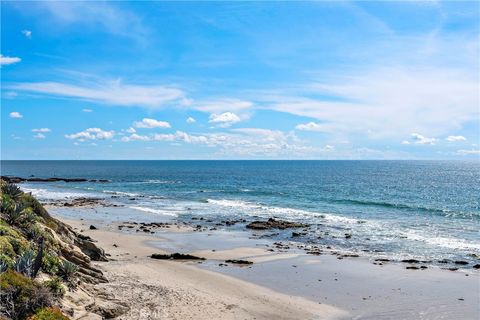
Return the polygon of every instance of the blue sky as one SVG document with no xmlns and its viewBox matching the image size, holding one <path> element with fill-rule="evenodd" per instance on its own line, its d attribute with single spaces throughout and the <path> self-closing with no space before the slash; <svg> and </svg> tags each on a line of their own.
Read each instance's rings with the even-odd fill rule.
<svg viewBox="0 0 480 320">
<path fill-rule="evenodd" d="M 25 2 L 1 1 L 1 159 L 479 159 L 479 7 L 477 2 L 350 2 L 346 1 L 322 2 Z"/>
</svg>

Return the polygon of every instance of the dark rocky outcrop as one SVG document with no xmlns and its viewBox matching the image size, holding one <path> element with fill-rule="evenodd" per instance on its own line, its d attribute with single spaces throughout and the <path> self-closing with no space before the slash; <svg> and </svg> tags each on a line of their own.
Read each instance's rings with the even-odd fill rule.
<svg viewBox="0 0 480 320">
<path fill-rule="evenodd" d="M 401 262 L 406 263 L 418 263 L 421 261 L 414 259 L 403 259 L 405 260 L 401 260 Z"/>
<path fill-rule="evenodd" d="M 282 231 L 283 229 L 292 228 L 302 228 L 309 227 L 309 225 L 307 224 L 292 222 L 270 218 L 271 219 L 269 219 L 265 221 L 254 221 L 246 225 L 246 228 L 256 230 L 281 229 Z"/>
<path fill-rule="evenodd" d="M 253 262 L 245 260 L 240 260 L 232 259 L 228 259 L 230 260 L 225 260 L 225 263 L 229 263 L 243 265 L 249 265 L 253 264 Z"/>
<path fill-rule="evenodd" d="M 25 178 L 13 176 L 1 176 L 1 179 L 9 183 L 19 183 L 27 181 L 28 182 L 61 182 L 59 181 L 68 182 L 88 182 L 86 181 L 95 182 L 110 182 L 110 180 L 102 179 L 97 180 L 95 179 L 90 180 L 83 178 L 67 178 L 57 177 L 43 178 L 33 177 Z"/>
<path fill-rule="evenodd" d="M 201 257 L 194 256 L 194 255 L 178 253 L 174 253 L 172 254 L 152 254 L 150 257 L 154 259 L 167 260 L 205 260 L 205 258 Z"/>
</svg>

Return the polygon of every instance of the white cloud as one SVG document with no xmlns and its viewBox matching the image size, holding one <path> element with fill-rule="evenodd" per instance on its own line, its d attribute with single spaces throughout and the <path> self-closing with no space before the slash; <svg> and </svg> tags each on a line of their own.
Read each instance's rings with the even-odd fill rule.
<svg viewBox="0 0 480 320">
<path fill-rule="evenodd" d="M 81 110 L 83 111 L 81 112 L 90 113 L 94 111 L 91 109 L 85 108 Z"/>
<path fill-rule="evenodd" d="M 224 128 L 241 121 L 241 119 L 235 114 L 231 112 L 224 112 L 226 113 L 218 114 L 211 114 L 209 118 L 209 123 L 212 123 Z"/>
<path fill-rule="evenodd" d="M 449 136 L 445 139 L 450 142 L 462 141 L 466 141 L 467 139 L 463 136 Z"/>
<path fill-rule="evenodd" d="M 121 138 L 121 141 L 125 142 L 136 141 L 150 141 L 151 139 L 150 137 L 142 135 L 139 135 L 135 133 L 134 133 L 127 137 L 127 136 Z"/>
<path fill-rule="evenodd" d="M 31 39 L 32 35 L 32 32 L 29 30 L 23 30 L 21 31 L 22 33 L 26 38 Z"/>
<path fill-rule="evenodd" d="M 14 111 L 16 112 L 12 112 L 8 115 L 12 118 L 23 118 L 23 115 L 21 113 Z"/>
<path fill-rule="evenodd" d="M 408 140 L 404 140 L 400 143 L 403 145 L 410 145 L 411 144 Z"/>
<path fill-rule="evenodd" d="M 88 140 L 102 140 L 111 139 L 115 135 L 115 131 L 105 131 L 99 128 L 89 128 L 85 130 L 74 134 L 68 134 L 64 136 L 68 139 L 73 139 L 82 142 Z"/>
<path fill-rule="evenodd" d="M 141 42 L 148 33 L 148 29 L 142 24 L 142 18 L 135 15 L 133 11 L 129 10 L 124 10 L 115 4 L 106 2 L 92 2 L 70 1 L 64 2 L 34 1 L 27 5 L 20 2 L 13 5 L 24 14 L 28 14 L 32 16 L 42 16 L 46 20 L 50 27 L 61 29 L 69 25 L 81 25 L 82 29 L 90 28 L 93 30 L 99 30 L 106 31 L 112 34 L 132 38 Z"/>
<path fill-rule="evenodd" d="M 21 60 L 21 58 L 17 57 L 10 57 L 4 56 L 0 54 L 0 65 L 8 65 L 20 62 Z"/>
<path fill-rule="evenodd" d="M 73 98 L 118 106 L 138 106 L 155 109 L 163 107 L 169 103 L 185 104 L 184 92 L 180 89 L 157 85 L 128 85 L 118 81 L 101 81 L 84 86 L 67 84 L 56 82 L 43 82 L 21 83 L 13 84 L 7 87 L 15 90 L 31 92 L 68 98 Z"/>
<path fill-rule="evenodd" d="M 412 133 L 411 136 L 415 144 L 428 145 L 434 145 L 437 140 L 438 139 L 426 137 L 420 134 L 416 133 Z"/>
<path fill-rule="evenodd" d="M 309 122 L 309 123 L 300 124 L 295 127 L 297 130 L 308 131 L 313 131 L 322 132 L 325 130 L 323 126 L 317 123 L 313 122 Z"/>
<path fill-rule="evenodd" d="M 442 135 L 457 129 L 464 123 L 479 118 L 478 82 L 476 73 L 469 70 L 440 67 L 409 67 L 399 66 L 388 68 L 376 67 L 369 71 L 357 71 L 346 73 L 341 77 L 322 77 L 322 82 L 313 82 L 293 89 L 262 91 L 255 92 L 256 104 L 268 109 L 321 120 L 324 131 L 336 135 L 365 135 L 372 138 L 399 138 L 413 132 L 429 132 L 434 135 Z M 315 98 L 319 95 L 326 95 L 328 99 Z M 313 75 L 313 79 L 318 77 Z"/>
<path fill-rule="evenodd" d="M 188 117 L 186 120 L 187 123 L 190 124 L 194 123 L 197 121 L 192 117 Z"/>
<path fill-rule="evenodd" d="M 458 150 L 457 153 L 463 155 L 480 155 L 480 150 L 474 149 L 469 150 L 465 149 L 461 149 L 463 150 Z"/>
<path fill-rule="evenodd" d="M 330 145 L 327 144 L 323 149 L 326 151 L 334 150 L 335 148 L 334 146 Z"/>
<path fill-rule="evenodd" d="M 168 122 L 162 121 L 157 120 L 148 118 L 145 118 L 141 120 L 143 121 L 138 121 L 134 122 L 133 126 L 137 128 L 171 128 L 171 126 Z"/>
<path fill-rule="evenodd" d="M 130 133 L 136 133 L 136 131 L 133 127 L 129 127 L 131 128 L 126 129 L 125 132 Z"/>
<path fill-rule="evenodd" d="M 182 141 L 188 143 L 208 143 L 208 139 L 206 136 L 200 135 L 190 135 L 184 132 L 180 131 L 176 131 L 175 134 L 155 134 L 153 138 L 156 141 Z"/>
<path fill-rule="evenodd" d="M 191 134 L 181 131 L 176 131 L 175 133 L 163 134 L 142 135 L 133 134 L 129 136 L 122 137 L 120 140 L 124 142 L 138 141 L 169 142 L 178 145 L 182 143 L 202 145 L 209 147 L 215 147 L 218 154 L 230 157 L 241 156 L 269 157 L 280 156 L 284 156 L 288 157 L 301 154 L 304 155 L 313 151 L 313 148 L 303 146 L 293 132 L 287 133 L 281 131 L 256 128 L 239 128 L 223 133 Z M 327 145 L 318 151 L 330 151 L 335 150 L 333 146 Z"/>
<path fill-rule="evenodd" d="M 45 139 L 45 135 L 41 133 L 38 133 L 33 136 L 35 140 L 36 139 Z"/>
<path fill-rule="evenodd" d="M 33 129 L 31 130 L 32 132 L 45 133 L 51 132 L 51 129 L 47 128 L 41 128 L 37 129 Z"/>
</svg>

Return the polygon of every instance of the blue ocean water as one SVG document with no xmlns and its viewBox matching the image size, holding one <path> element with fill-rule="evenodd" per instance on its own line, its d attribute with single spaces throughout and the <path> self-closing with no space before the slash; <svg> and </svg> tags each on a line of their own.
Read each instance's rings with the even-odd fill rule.
<svg viewBox="0 0 480 320">
<path fill-rule="evenodd" d="M 251 220 L 261 217 L 275 217 L 308 222 L 314 225 L 312 232 L 294 240 L 325 245 L 341 249 L 396 258 L 414 257 L 431 260 L 445 259 L 464 260 L 477 264 L 480 253 L 480 161 L 443 161 L 1 161 L 1 175 L 101 179 L 110 179 L 109 183 L 84 182 L 80 183 L 26 183 L 21 186 L 43 200 L 88 196 L 102 197 L 123 204 L 136 212 L 140 220 L 150 221 L 162 216 L 188 220 L 193 216 L 202 216 L 216 221 L 241 218 Z M 344 234 L 351 234 L 352 238 L 346 239 Z"/>
</svg>

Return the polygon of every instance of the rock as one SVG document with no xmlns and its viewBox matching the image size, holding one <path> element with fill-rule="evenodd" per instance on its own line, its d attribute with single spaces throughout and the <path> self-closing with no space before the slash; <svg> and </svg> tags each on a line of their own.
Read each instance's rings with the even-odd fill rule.
<svg viewBox="0 0 480 320">
<path fill-rule="evenodd" d="M 230 259 L 229 260 L 225 260 L 225 263 L 239 264 L 242 265 L 249 265 L 253 264 L 253 262 L 244 260 L 240 260 Z"/>
<path fill-rule="evenodd" d="M 473 269 L 480 269 L 480 264 L 477 264 L 473 266 Z"/>
<path fill-rule="evenodd" d="M 414 259 L 403 259 L 405 260 L 401 260 L 401 262 L 408 263 L 418 263 L 421 261 Z"/>
<path fill-rule="evenodd" d="M 27 181 L 30 182 L 59 182 L 61 181 L 69 183 L 70 182 L 85 182 L 89 181 L 88 179 L 82 178 L 63 178 L 59 177 L 41 178 L 31 176 L 28 178 L 24 178 L 12 176 L 1 176 L 1 179 L 10 183 L 19 183 Z M 90 180 L 92 182 L 110 182 L 110 180 L 100 179 L 102 180 Z"/>
<path fill-rule="evenodd" d="M 380 262 L 389 262 L 390 260 L 391 259 L 383 258 L 377 258 L 379 259 L 375 259 L 375 261 Z"/>
<path fill-rule="evenodd" d="M 289 228 L 300 228 L 309 227 L 309 225 L 307 224 L 292 222 L 270 218 L 266 221 L 254 221 L 246 225 L 246 228 L 256 230 L 278 229 L 282 229 L 281 230 Z"/>
<path fill-rule="evenodd" d="M 117 303 L 110 301 L 103 301 L 98 300 L 92 305 L 87 307 L 86 310 L 100 315 L 105 319 L 111 319 L 116 318 L 124 314 L 129 311 L 129 307 L 123 304 Z"/>
<path fill-rule="evenodd" d="M 446 264 L 452 262 L 450 260 L 446 259 L 441 259 L 443 260 L 439 260 L 438 263 Z"/>
<path fill-rule="evenodd" d="M 294 232 L 293 231 L 291 237 L 298 237 L 304 235 L 304 233 Z"/>
<path fill-rule="evenodd" d="M 412 266 L 407 266 L 406 269 L 414 270 L 418 270 L 419 268 L 420 267 Z"/>
<path fill-rule="evenodd" d="M 347 239 L 349 239 L 353 236 L 351 234 L 347 233 L 346 232 L 345 237 Z"/>
<path fill-rule="evenodd" d="M 77 238 L 84 240 L 92 242 L 96 242 L 97 241 L 93 239 L 89 236 L 88 236 L 81 234 L 76 235 L 79 237 Z"/>
<path fill-rule="evenodd" d="M 92 230 L 97 230 L 97 229 L 94 225 L 90 225 L 89 229 Z"/>
<path fill-rule="evenodd" d="M 454 262 L 456 265 L 468 265 L 469 263 L 470 262 L 459 260 L 458 260 Z"/>
<path fill-rule="evenodd" d="M 189 254 L 174 253 L 172 254 L 152 254 L 150 257 L 154 259 L 167 260 L 205 260 L 205 258 L 201 257 L 194 256 Z"/>
</svg>

